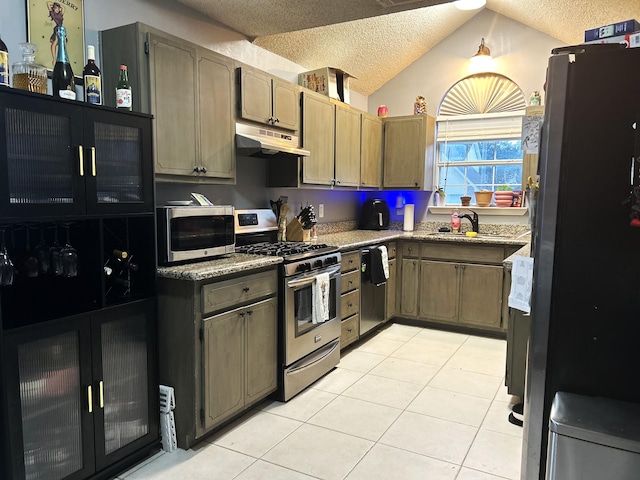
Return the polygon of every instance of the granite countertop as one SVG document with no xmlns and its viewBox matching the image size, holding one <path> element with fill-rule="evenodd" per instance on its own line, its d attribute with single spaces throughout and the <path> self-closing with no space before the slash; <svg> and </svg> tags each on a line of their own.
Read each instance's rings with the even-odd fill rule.
<svg viewBox="0 0 640 480">
<path fill-rule="evenodd" d="M 513 263 L 514 256 L 523 256 L 527 257 L 531 256 L 531 245 L 532 244 L 528 243 L 514 253 L 508 257 L 503 261 L 503 266 L 509 271 L 511 271 Z"/>
<path fill-rule="evenodd" d="M 402 239 L 406 240 L 410 239 L 430 241 L 458 243 L 480 244 L 519 245 L 525 246 L 528 242 L 528 239 L 488 234 L 482 234 L 474 238 L 468 237 L 463 234 L 442 233 L 427 231 L 419 231 L 407 232 L 396 230 L 384 230 L 380 231 L 362 230 L 354 230 L 352 231 L 320 235 L 317 242 L 339 247 L 340 251 L 348 251 L 376 243 L 380 243 Z"/>
<path fill-rule="evenodd" d="M 384 230 L 380 231 L 366 230 L 353 230 L 343 232 L 320 235 L 316 242 L 338 247 L 343 252 L 357 249 L 369 245 L 403 239 L 410 239 L 439 242 L 505 245 L 519 245 L 523 247 L 505 260 L 504 265 L 510 270 L 514 255 L 523 255 L 528 256 L 530 247 L 528 239 L 515 238 L 490 234 L 481 234 L 475 238 L 467 237 L 463 234 L 441 233 L 423 230 L 408 232 L 400 230 Z M 253 270 L 278 264 L 283 262 L 283 258 L 274 256 L 251 255 L 235 253 L 207 261 L 174 266 L 159 267 L 157 271 L 157 277 L 193 281 L 198 281 L 216 278 L 231 274 Z"/>
<path fill-rule="evenodd" d="M 160 267 L 157 270 L 157 276 L 161 278 L 165 278 L 194 281 L 206 280 L 240 272 L 253 270 L 278 264 L 283 262 L 282 257 L 272 256 L 253 255 L 234 253 L 206 261 L 181 265 Z"/>
</svg>

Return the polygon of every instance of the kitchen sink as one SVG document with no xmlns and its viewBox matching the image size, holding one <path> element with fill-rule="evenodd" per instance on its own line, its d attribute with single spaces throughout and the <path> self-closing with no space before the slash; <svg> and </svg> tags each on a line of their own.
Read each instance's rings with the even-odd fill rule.
<svg viewBox="0 0 640 480">
<path fill-rule="evenodd" d="M 434 232 L 428 234 L 429 236 L 440 237 L 467 239 L 484 239 L 507 240 L 511 240 L 513 237 L 504 236 L 496 234 L 478 234 L 474 237 L 467 237 L 464 233 L 442 232 Z"/>
</svg>

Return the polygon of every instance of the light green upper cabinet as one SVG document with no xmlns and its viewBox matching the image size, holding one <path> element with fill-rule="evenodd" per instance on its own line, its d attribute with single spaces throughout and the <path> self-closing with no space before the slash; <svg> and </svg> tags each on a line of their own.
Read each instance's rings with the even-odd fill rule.
<svg viewBox="0 0 640 480">
<path fill-rule="evenodd" d="M 302 183 L 308 184 L 332 186 L 334 178 L 334 107 L 328 97 L 311 92 L 303 91 L 302 96 L 302 146 L 311 152 L 310 156 L 302 158 Z"/>
<path fill-rule="evenodd" d="M 269 74 L 249 67 L 243 66 L 238 69 L 240 87 L 239 96 L 239 114 L 241 118 L 276 127 L 295 131 L 299 130 L 299 87 Z"/>
<path fill-rule="evenodd" d="M 335 186 L 350 186 L 357 187 L 360 183 L 360 164 L 361 150 L 360 146 L 361 128 L 361 115 L 359 111 L 339 102 L 335 102 Z"/>
<path fill-rule="evenodd" d="M 120 64 L 127 64 L 133 93 L 133 110 L 153 114 L 155 170 L 158 180 L 201 183 L 235 183 L 236 170 L 235 161 L 234 60 L 143 24 L 137 23 L 101 31 L 103 77 L 106 105 L 115 105 L 114 93 Z"/>
<path fill-rule="evenodd" d="M 435 127 L 435 118 L 428 115 L 413 115 L 409 116 L 391 117 L 384 119 L 384 151 L 383 156 L 384 166 L 383 187 L 388 188 L 399 189 L 406 188 L 428 190 L 433 189 L 433 166 Z"/>
<path fill-rule="evenodd" d="M 382 138 L 383 126 L 382 121 L 379 117 L 363 112 L 361 116 L 361 175 L 360 173 L 361 186 L 365 187 L 378 188 L 382 186 Z"/>
</svg>

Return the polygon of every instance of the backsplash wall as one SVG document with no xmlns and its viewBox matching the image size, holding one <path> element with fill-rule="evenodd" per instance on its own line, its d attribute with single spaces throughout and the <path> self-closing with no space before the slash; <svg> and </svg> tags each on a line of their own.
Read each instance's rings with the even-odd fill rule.
<svg viewBox="0 0 640 480">
<path fill-rule="evenodd" d="M 325 215 L 323 219 L 318 218 L 319 223 L 326 223 L 356 220 L 362 200 L 363 192 L 344 190 L 307 189 L 285 188 L 266 188 L 266 160 L 258 158 L 244 157 L 237 157 L 237 185 L 202 185 L 168 182 L 156 182 L 156 205 L 163 205 L 169 200 L 189 200 L 191 192 L 202 193 L 215 204 L 229 204 L 238 209 L 261 208 L 270 208 L 270 200 L 275 200 L 282 196 L 288 196 L 288 202 L 292 210 L 291 218 L 299 212 L 300 205 L 312 204 L 318 217 L 318 204 L 323 203 Z"/>
</svg>

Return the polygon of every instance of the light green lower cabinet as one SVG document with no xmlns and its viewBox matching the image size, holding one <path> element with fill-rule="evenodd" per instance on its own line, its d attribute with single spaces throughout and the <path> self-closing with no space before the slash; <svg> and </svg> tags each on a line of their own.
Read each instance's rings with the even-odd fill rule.
<svg viewBox="0 0 640 480">
<path fill-rule="evenodd" d="M 250 403 L 269 394 L 277 388 L 277 372 L 275 359 L 277 359 L 277 299 L 270 299 L 249 307 L 246 319 L 246 392 L 245 397 L 246 403 Z"/>
<path fill-rule="evenodd" d="M 416 317 L 418 313 L 419 272 L 419 259 L 402 259 L 400 306 L 400 315 L 407 317 Z"/>
<path fill-rule="evenodd" d="M 389 269 L 389 277 L 387 280 L 386 297 L 385 316 L 385 320 L 388 320 L 394 317 L 396 313 L 396 298 L 397 282 L 396 259 L 390 259 L 388 263 Z"/>
<path fill-rule="evenodd" d="M 205 428 L 211 428 L 217 424 L 223 419 L 241 410 L 244 405 L 244 357 L 245 323 L 240 314 L 244 313 L 244 309 L 238 309 L 233 311 L 214 316 L 204 320 L 204 362 L 206 366 L 203 386 L 204 394 Z"/>
<path fill-rule="evenodd" d="M 503 331 L 506 327 L 506 317 L 503 323 L 503 294 L 504 272 L 502 260 L 519 248 L 509 245 L 463 244 L 407 241 L 403 243 L 401 250 L 403 254 L 401 261 L 399 300 L 399 317 L 453 325 L 466 326 L 489 331 Z"/>
<path fill-rule="evenodd" d="M 424 260 L 420 261 L 420 284 L 421 298 L 419 314 L 421 318 L 451 322 L 456 322 L 458 314 L 457 308 L 459 295 L 459 265 L 454 263 Z"/>
<path fill-rule="evenodd" d="M 501 324 L 502 302 L 502 289 L 504 273 L 502 266 L 460 264 L 460 286 L 459 323 L 473 325 L 484 327 L 500 328 Z"/>
<path fill-rule="evenodd" d="M 178 444 L 179 448 L 188 449 L 202 437 L 248 409 L 277 389 L 277 339 L 278 311 L 277 307 L 278 273 L 274 267 L 260 271 L 198 281 L 186 279 L 158 278 L 159 379 L 161 384 L 174 387 L 177 402 L 174 412 Z"/>
<path fill-rule="evenodd" d="M 275 390 L 277 383 L 276 365 L 277 345 L 277 300 L 273 298 L 204 319 L 204 394 L 205 428 L 213 427 L 240 411 L 255 400 L 265 396 Z"/>
</svg>

